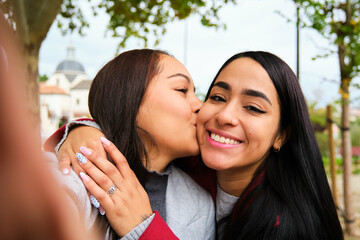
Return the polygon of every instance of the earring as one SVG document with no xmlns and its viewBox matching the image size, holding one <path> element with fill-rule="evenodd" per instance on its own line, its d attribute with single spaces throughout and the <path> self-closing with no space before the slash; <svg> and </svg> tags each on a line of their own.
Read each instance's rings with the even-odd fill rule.
<svg viewBox="0 0 360 240">
<path fill-rule="evenodd" d="M 280 145 L 279 147 L 275 149 L 274 147 L 274 150 L 275 152 L 279 152 L 281 148 Z"/>
</svg>

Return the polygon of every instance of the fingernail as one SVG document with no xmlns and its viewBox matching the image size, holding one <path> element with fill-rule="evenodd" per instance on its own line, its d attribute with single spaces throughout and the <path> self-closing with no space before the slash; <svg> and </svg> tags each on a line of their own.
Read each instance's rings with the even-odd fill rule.
<svg viewBox="0 0 360 240">
<path fill-rule="evenodd" d="M 81 145 L 80 150 L 85 156 L 89 156 L 93 153 L 92 152 L 90 149 L 83 146 L 82 147 Z"/>
<path fill-rule="evenodd" d="M 105 211 L 101 205 L 99 208 L 99 211 L 101 215 L 105 215 Z"/>
<path fill-rule="evenodd" d="M 106 146 L 109 146 L 110 145 L 110 141 L 106 138 L 104 137 L 100 137 L 101 142 Z"/>
<path fill-rule="evenodd" d="M 80 176 L 84 182 L 89 182 L 90 180 L 89 175 L 88 177 L 85 173 L 81 172 L 80 171 Z"/>
<path fill-rule="evenodd" d="M 76 153 L 76 156 L 79 161 L 79 162 L 83 164 L 87 162 L 87 159 L 80 153 Z"/>
<path fill-rule="evenodd" d="M 68 175 L 70 171 L 68 170 L 70 169 L 64 168 L 62 171 L 62 172 L 64 175 Z"/>
<path fill-rule="evenodd" d="M 92 195 L 90 195 L 90 200 L 92 204 L 95 208 L 99 208 L 100 206 L 100 204 L 96 198 Z"/>
</svg>

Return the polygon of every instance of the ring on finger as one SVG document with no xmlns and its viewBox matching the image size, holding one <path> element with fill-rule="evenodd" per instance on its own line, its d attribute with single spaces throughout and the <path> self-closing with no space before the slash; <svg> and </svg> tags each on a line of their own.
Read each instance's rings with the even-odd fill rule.
<svg viewBox="0 0 360 240">
<path fill-rule="evenodd" d="M 107 194 L 110 195 L 112 195 L 116 190 L 116 185 L 114 184 L 107 190 Z"/>
</svg>

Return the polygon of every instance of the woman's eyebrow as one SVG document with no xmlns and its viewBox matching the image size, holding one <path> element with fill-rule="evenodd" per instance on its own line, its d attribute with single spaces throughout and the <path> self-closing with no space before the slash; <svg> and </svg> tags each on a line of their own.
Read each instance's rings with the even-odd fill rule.
<svg viewBox="0 0 360 240">
<path fill-rule="evenodd" d="M 181 73 L 177 73 L 177 74 L 172 75 L 167 78 L 181 77 L 185 78 L 190 84 L 191 82 L 190 78 L 186 75 Z"/>
<path fill-rule="evenodd" d="M 216 86 L 221 88 L 225 90 L 231 90 L 231 86 L 227 83 L 225 82 L 220 81 L 216 82 L 213 86 L 214 87 Z"/>
<path fill-rule="evenodd" d="M 264 98 L 262 99 L 266 100 L 271 106 L 272 104 L 268 97 L 263 93 L 259 91 L 251 89 L 245 89 L 240 92 L 244 95 L 250 96 Z"/>
</svg>

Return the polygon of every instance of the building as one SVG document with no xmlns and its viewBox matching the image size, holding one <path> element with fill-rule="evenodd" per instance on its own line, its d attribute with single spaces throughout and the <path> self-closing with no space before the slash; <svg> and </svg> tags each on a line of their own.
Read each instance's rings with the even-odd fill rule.
<svg viewBox="0 0 360 240">
<path fill-rule="evenodd" d="M 41 123 L 41 131 L 43 136 L 46 137 L 57 129 L 61 125 L 74 118 L 86 117 L 90 116 L 88 108 L 88 95 L 91 84 L 91 81 L 86 74 L 85 69 L 81 63 L 75 59 L 75 48 L 70 44 L 67 48 L 66 58 L 58 64 L 55 71 L 46 82 L 40 84 L 40 101 Z"/>
</svg>

